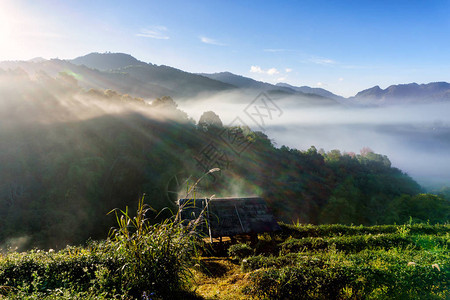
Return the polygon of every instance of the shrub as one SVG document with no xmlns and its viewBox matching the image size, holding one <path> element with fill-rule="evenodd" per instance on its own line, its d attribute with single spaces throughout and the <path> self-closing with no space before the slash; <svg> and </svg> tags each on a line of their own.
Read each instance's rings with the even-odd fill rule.
<svg viewBox="0 0 450 300">
<path fill-rule="evenodd" d="M 309 224 L 303 225 L 301 224 L 295 225 L 280 223 L 281 230 L 281 235 L 285 238 L 291 236 L 296 238 L 311 237 L 325 237 L 345 235 L 390 234 L 398 233 L 401 228 L 405 226 L 405 225 L 386 225 L 364 226 L 351 226 L 338 224 L 322 225 L 313 225 Z M 421 224 L 406 225 L 409 230 L 409 234 L 413 235 L 416 234 L 423 234 L 444 235 L 450 232 L 450 224 L 437 225 Z"/>
<path fill-rule="evenodd" d="M 309 267 L 291 266 L 279 268 L 275 267 L 257 270 L 250 275 L 251 285 L 246 291 L 250 294 L 259 298 L 274 299 L 321 299 L 360 298 L 407 299 L 446 299 L 450 294 L 448 290 L 449 280 L 449 270 L 439 270 L 430 266 L 419 266 L 395 265 L 382 269 L 374 267 L 342 266 L 330 266 L 326 264 L 322 267 L 314 266 Z"/>
<path fill-rule="evenodd" d="M 242 264 L 246 271 L 256 270 L 251 273 L 250 278 L 251 283 L 246 291 L 257 298 L 278 299 L 421 299 L 448 299 L 450 295 L 448 288 L 450 275 L 448 253 L 428 253 L 424 256 L 424 251 L 411 249 L 403 250 L 393 249 L 391 250 L 366 250 L 353 254 L 347 254 L 333 250 L 325 252 L 304 252 L 296 254 L 292 253 L 285 256 L 273 257 L 256 256 L 245 259 Z"/>
<path fill-rule="evenodd" d="M 232 257 L 236 257 L 242 259 L 246 257 L 248 257 L 254 254 L 254 252 L 252 248 L 248 245 L 243 243 L 238 243 L 240 244 L 236 244 L 229 247 L 228 251 L 228 255 Z"/>
<path fill-rule="evenodd" d="M 65 298 L 87 298 L 106 299 L 115 298 L 117 294 L 121 295 L 126 298 L 140 298 L 144 292 L 148 295 L 152 294 L 156 297 L 175 298 L 179 295 L 184 294 L 188 285 L 189 268 L 193 254 L 192 247 L 195 236 L 190 233 L 192 228 L 183 227 L 175 218 L 170 219 L 155 225 L 150 225 L 145 218 L 145 213 L 149 208 L 143 204 L 143 197 L 139 202 L 137 213 L 135 217 L 130 217 L 128 210 L 117 212 L 118 228 L 112 231 L 109 239 L 102 243 L 92 243 L 88 248 L 76 247 L 68 247 L 58 252 L 34 250 L 24 253 L 10 253 L 4 257 L 0 256 L 0 295 L 4 294 L 11 298 L 21 299 L 28 295 L 32 299 L 51 298 L 51 295 L 57 295 L 59 290 Z"/>
<path fill-rule="evenodd" d="M 380 249 L 382 248 L 387 249 L 395 247 L 405 247 L 409 246 L 413 247 L 420 248 L 420 244 L 416 243 L 414 237 L 406 237 L 400 234 L 381 234 L 377 235 L 362 235 L 333 237 L 321 238 L 322 237 L 314 238 L 310 237 L 301 239 L 290 238 L 281 244 L 281 253 L 284 254 L 292 252 L 297 252 L 307 250 L 325 250 L 332 247 L 339 251 L 352 252 L 358 252 L 367 249 Z M 433 237 L 433 241 L 437 244 L 443 244 L 447 243 L 444 238 Z"/>
<path fill-rule="evenodd" d="M 259 298 L 276 299 L 337 299 L 341 291 L 350 281 L 344 272 L 331 272 L 315 267 L 308 268 L 290 267 L 284 267 L 280 269 L 276 268 L 263 269 L 253 272 L 250 277 L 253 285 L 248 292 Z"/>
<path fill-rule="evenodd" d="M 258 241 L 255 246 L 255 253 L 258 254 L 270 255 L 274 255 L 278 254 L 279 250 L 279 246 L 277 241 L 273 238 L 267 234 L 263 235 L 264 236 L 259 237 Z"/>
<path fill-rule="evenodd" d="M 145 215 L 151 208 L 143 203 L 143 196 L 139 202 L 136 217 L 130 217 L 127 210 L 116 213 L 118 228 L 113 230 L 107 242 L 108 252 L 113 254 L 115 259 L 120 263 L 120 267 L 117 271 L 120 277 L 121 289 L 127 291 L 134 297 L 139 297 L 144 293 L 167 297 L 183 290 L 188 282 L 189 270 L 192 260 L 195 241 L 195 234 L 192 228 L 183 226 L 176 216 L 154 225 L 150 225 Z"/>
</svg>

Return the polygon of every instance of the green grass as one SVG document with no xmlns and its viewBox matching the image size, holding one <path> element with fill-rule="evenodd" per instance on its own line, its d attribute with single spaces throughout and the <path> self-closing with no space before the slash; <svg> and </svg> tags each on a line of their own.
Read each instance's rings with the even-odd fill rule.
<svg viewBox="0 0 450 300">
<path fill-rule="evenodd" d="M 272 251 L 244 259 L 241 264 L 242 270 L 250 274 L 250 282 L 245 290 L 248 294 L 259 299 L 450 299 L 450 258 L 448 250 L 450 226 L 446 225 L 426 225 L 422 224 L 397 226 L 389 225 L 366 227 L 361 226 L 327 225 L 316 226 L 308 225 L 290 225 L 282 224 L 282 233 L 262 236 L 263 244 L 271 246 Z"/>
<path fill-rule="evenodd" d="M 86 247 L 68 247 L 58 252 L 34 250 L 22 253 L 11 252 L 0 256 L 0 295 L 13 299 L 57 299 L 61 298 L 86 299 L 139 299 L 145 295 L 151 295 L 152 300 L 169 297 L 173 299 L 190 297 L 190 273 L 189 268 L 195 257 L 195 236 L 191 228 L 185 227 L 174 217 L 156 225 L 150 225 L 144 214 L 151 208 L 144 205 L 142 197 L 135 216 L 131 216 L 128 211 L 117 210 L 116 215 L 118 227 L 112 230 L 108 240 L 98 243 L 94 242 Z"/>
<path fill-rule="evenodd" d="M 193 278 L 201 261 L 195 254 L 196 240 L 191 228 L 184 227 L 173 218 L 156 225 L 149 225 L 144 216 L 147 208 L 141 200 L 136 216 L 131 216 L 127 210 L 117 212 L 118 227 L 112 231 L 108 240 L 101 242 L 92 242 L 83 247 L 67 247 L 60 251 L 49 251 L 33 250 L 21 253 L 9 252 L 0 255 L 0 298 L 13 299 L 141 299 L 144 292 L 151 299 L 203 299 L 198 293 L 213 289 L 212 280 L 217 280 L 225 294 L 224 299 L 233 299 L 233 291 L 226 287 L 229 283 L 236 291 L 235 298 L 276 299 L 450 299 L 450 260 L 448 248 L 450 233 L 449 225 L 388 225 L 368 227 L 333 225 L 282 225 L 282 232 L 261 235 L 255 245 L 239 244 L 229 248 L 229 257 L 221 258 L 228 263 L 227 271 L 214 275 L 215 269 L 201 271 L 203 280 L 194 283 Z M 212 265 L 222 271 L 218 263 L 203 266 Z M 221 299 L 220 291 L 217 290 L 216 298 Z M 230 264 L 242 267 L 232 268 Z M 204 288 L 197 284 L 205 284 Z"/>
<path fill-rule="evenodd" d="M 292 224 L 280 223 L 282 230 L 282 236 L 286 237 L 290 236 L 298 238 L 311 237 L 327 237 L 331 236 L 354 235 L 381 234 L 398 233 L 419 234 L 440 235 L 450 233 L 450 224 L 439 224 L 435 225 L 425 224 L 397 225 L 354 226 L 343 225 L 339 224 L 323 225 L 299 224 Z"/>
</svg>

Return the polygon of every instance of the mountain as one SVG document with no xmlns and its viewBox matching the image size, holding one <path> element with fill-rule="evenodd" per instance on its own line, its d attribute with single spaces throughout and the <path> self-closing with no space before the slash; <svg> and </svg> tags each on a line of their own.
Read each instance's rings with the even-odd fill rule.
<svg viewBox="0 0 450 300">
<path fill-rule="evenodd" d="M 148 83 L 165 88 L 169 91 L 168 95 L 179 97 L 188 97 L 196 95 L 203 92 L 215 92 L 233 89 L 234 86 L 202 76 L 183 71 L 175 68 L 163 65 L 158 66 L 153 64 L 140 61 L 128 54 L 118 53 L 111 53 L 107 52 L 102 54 L 98 53 L 92 53 L 75 59 L 70 62 L 76 65 L 84 65 L 90 68 L 106 71 L 112 74 L 119 73 L 126 74 L 136 80 L 138 87 Z"/>
<path fill-rule="evenodd" d="M 432 82 L 434 83 L 422 84 L 413 83 L 407 84 L 392 85 L 385 89 L 382 89 L 378 86 L 373 87 L 362 91 L 358 93 L 353 97 L 349 98 L 351 102 L 359 104 L 378 105 L 412 104 L 450 101 L 450 83 L 444 82 Z"/>
<path fill-rule="evenodd" d="M 256 89 L 272 93 L 281 93 L 287 95 L 293 95 L 311 97 L 319 97 L 333 100 L 341 103 L 359 105 L 388 105 L 450 101 L 450 84 L 446 82 L 437 82 L 420 85 L 416 83 L 392 85 L 384 90 L 377 86 L 362 91 L 358 93 L 353 97 L 347 98 L 334 94 L 322 88 L 313 88 L 306 86 L 295 86 L 285 83 L 278 83 L 275 85 L 259 81 L 246 77 L 227 72 L 221 72 L 212 74 L 200 73 L 202 75 L 215 80 L 230 84 L 242 89 Z"/>
<path fill-rule="evenodd" d="M 100 71 L 96 69 L 90 68 L 85 65 L 76 65 L 66 60 L 54 59 L 38 62 L 33 63 L 24 61 L 13 62 L 9 61 L 0 63 L 0 69 L 9 69 L 13 70 L 17 69 L 25 71 L 32 77 L 46 76 L 56 77 L 61 72 L 67 73 L 76 78 L 80 86 L 86 89 L 109 89 L 117 91 L 123 94 L 129 94 L 140 97 L 152 99 L 166 95 L 175 95 L 174 91 L 166 87 L 149 82 L 145 82 L 136 78 L 125 72 L 120 72 Z"/>
<path fill-rule="evenodd" d="M 68 61 L 76 65 L 84 65 L 90 68 L 95 69 L 102 71 L 118 69 L 130 66 L 141 66 L 147 64 L 138 60 L 132 56 L 128 54 L 120 53 L 110 53 L 108 52 L 103 54 L 99 53 L 91 53 Z"/>
<path fill-rule="evenodd" d="M 42 74 L 55 77 L 62 71 L 75 77 L 79 85 L 86 89 L 111 89 L 123 94 L 127 94 L 148 99 L 152 99 L 168 95 L 179 101 L 202 94 L 213 94 L 225 91 L 236 91 L 253 94 L 257 94 L 263 91 L 268 93 L 274 99 L 288 97 L 297 105 L 338 105 L 336 101 L 328 97 L 312 93 L 304 93 L 288 87 L 274 85 L 262 82 L 227 72 L 212 74 L 195 74 L 183 71 L 169 66 L 152 64 L 143 62 L 128 54 L 108 52 L 104 53 L 92 53 L 69 60 L 51 59 L 52 60 L 14 61 L 0 62 L 0 69 L 22 69 L 33 77 Z M 237 93 L 234 97 L 240 97 Z"/>
<path fill-rule="evenodd" d="M 239 88 L 250 89 L 270 90 L 277 89 L 274 85 L 267 83 L 259 81 L 246 77 L 238 75 L 228 72 L 221 72 L 217 73 L 210 74 L 204 73 L 200 73 L 200 75 L 216 80 L 226 83 L 230 84 Z"/>
<path fill-rule="evenodd" d="M 54 59 L 34 62 L 18 61 L 12 61 L 0 62 L 0 69 L 24 69 L 31 77 L 43 72 L 50 76 L 55 76 L 62 72 L 68 73 L 75 77 L 82 88 L 110 89 L 115 90 L 121 93 L 151 99 L 168 95 L 177 98 L 192 97 L 202 93 L 213 93 L 235 89 L 232 85 L 163 65 L 159 66 L 142 62 L 127 54 L 119 53 L 92 53 L 72 60 Z"/>
<path fill-rule="evenodd" d="M 54 77 L 63 71 L 75 77 L 81 87 L 88 89 L 112 89 L 120 93 L 150 99 L 167 95 L 173 97 L 178 101 L 196 96 L 200 94 L 212 94 L 225 91 L 246 91 L 253 94 L 263 91 L 275 98 L 289 97 L 295 104 L 322 105 L 337 105 L 341 103 L 360 105 L 380 105 L 435 102 L 450 101 L 450 84 L 446 82 L 438 82 L 426 84 L 409 84 L 393 85 L 383 90 L 378 86 L 362 91 L 347 99 L 320 88 L 313 88 L 305 86 L 298 87 L 284 83 L 272 84 L 227 72 L 223 72 L 211 74 L 202 73 L 198 74 L 189 73 L 169 66 L 152 64 L 141 61 L 128 54 L 108 52 L 104 53 L 92 53 L 69 60 L 35 58 L 29 61 L 10 61 L 0 62 L 0 69 L 9 70 L 22 69 L 32 77 L 38 76 L 42 73 Z"/>
<path fill-rule="evenodd" d="M 321 96 L 340 101 L 344 100 L 345 98 L 332 93 L 324 89 L 320 88 L 312 88 L 307 86 L 303 86 L 299 87 L 290 85 L 291 84 L 283 83 L 277 83 L 276 86 L 289 88 L 299 92 L 310 94 L 320 95 Z"/>
<path fill-rule="evenodd" d="M 27 61 L 30 62 L 34 62 L 36 63 L 45 61 L 47 60 L 41 57 L 36 57 L 34 58 L 33 58 Z"/>
<path fill-rule="evenodd" d="M 286 83 L 278 83 L 275 85 L 259 81 L 246 77 L 238 75 L 228 72 L 220 72 L 211 74 L 201 73 L 199 74 L 209 78 L 231 84 L 235 86 L 240 88 L 253 89 L 258 89 L 266 91 L 279 91 L 292 94 L 306 94 L 315 95 L 328 98 L 339 101 L 344 99 L 346 99 L 342 97 L 334 94 L 324 89 L 318 88 L 313 88 L 305 86 L 299 87 L 293 86 Z"/>
</svg>

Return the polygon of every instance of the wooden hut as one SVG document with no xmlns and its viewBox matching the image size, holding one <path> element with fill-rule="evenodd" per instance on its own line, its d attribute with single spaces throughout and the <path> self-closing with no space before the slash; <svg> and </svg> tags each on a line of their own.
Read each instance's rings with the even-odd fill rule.
<svg viewBox="0 0 450 300">
<path fill-rule="evenodd" d="M 281 229 L 270 212 L 264 199 L 260 197 L 229 197 L 227 198 L 217 198 L 209 199 L 205 198 L 195 199 L 179 199 L 178 204 L 181 208 L 180 213 L 181 219 L 188 222 L 197 220 L 199 224 L 197 230 L 209 236 L 211 241 L 215 238 L 229 237 L 232 238 L 238 235 L 251 235 L 255 236 L 260 233 L 275 231 Z"/>
</svg>

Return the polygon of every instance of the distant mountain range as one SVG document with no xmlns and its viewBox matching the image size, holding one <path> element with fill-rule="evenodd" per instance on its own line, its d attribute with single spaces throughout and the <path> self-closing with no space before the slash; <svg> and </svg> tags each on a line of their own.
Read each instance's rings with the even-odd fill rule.
<svg viewBox="0 0 450 300">
<path fill-rule="evenodd" d="M 348 99 L 356 103 L 378 105 L 397 104 L 420 103 L 439 102 L 450 101 L 450 84 L 446 82 L 432 82 L 434 83 L 422 84 L 412 83 L 408 84 L 392 85 L 385 89 L 382 89 L 378 86 L 373 87 L 362 91 L 358 93 L 353 97 Z"/>
<path fill-rule="evenodd" d="M 345 98 L 334 94 L 326 90 L 319 88 L 313 88 L 305 86 L 299 87 L 293 86 L 286 83 L 278 83 L 275 85 L 259 81 L 253 79 L 238 75 L 228 72 L 222 72 L 218 73 L 208 74 L 204 73 L 200 73 L 200 75 L 216 80 L 230 84 L 239 88 L 252 89 L 257 89 L 265 91 L 279 91 L 284 92 L 290 94 L 302 94 L 319 96 L 329 98 L 335 100 L 344 100 Z"/>
<path fill-rule="evenodd" d="M 175 98 L 182 97 L 189 97 L 197 95 L 201 93 L 216 92 L 235 89 L 235 87 L 225 83 L 163 65 L 159 66 L 142 62 L 127 54 L 117 53 L 92 53 L 85 56 L 79 57 L 72 60 L 62 60 L 58 59 L 25 61 L 9 61 L 0 63 L 0 69 L 12 69 L 21 68 L 31 75 L 37 74 L 44 71 L 47 75 L 55 76 L 60 72 L 66 72 L 74 76 L 82 87 L 87 88 L 108 89 L 112 89 L 124 94 L 129 94 L 140 97 L 152 99 L 166 95 L 169 95 Z"/>
<path fill-rule="evenodd" d="M 317 104 L 334 105 L 339 103 L 365 105 L 385 105 L 396 104 L 450 101 L 450 84 L 446 82 L 440 82 L 425 84 L 409 84 L 393 85 L 383 90 L 378 86 L 359 92 L 353 97 L 345 98 L 321 88 L 313 88 L 306 86 L 295 86 L 284 83 L 270 84 L 228 72 L 209 74 L 204 73 L 196 74 L 183 71 L 172 67 L 142 62 L 127 53 L 92 53 L 70 60 L 62 60 L 58 59 L 46 60 L 38 57 L 28 61 L 12 61 L 0 62 L 0 69 L 12 69 L 21 68 L 31 75 L 41 72 L 54 76 L 61 72 L 67 72 L 73 75 L 83 88 L 114 89 L 121 93 L 146 98 L 154 98 L 168 95 L 177 98 L 185 98 L 203 94 L 237 90 L 247 90 L 264 91 L 273 95 L 297 97 Z"/>
</svg>

